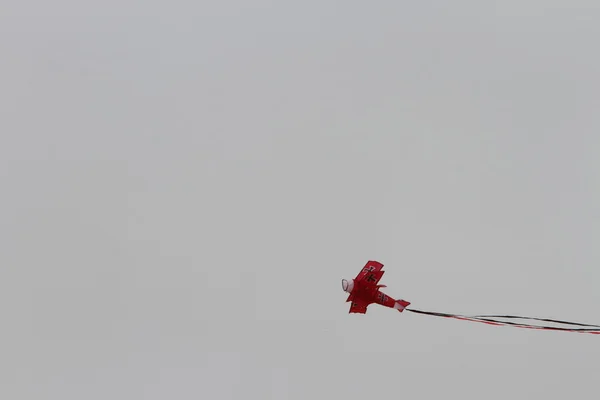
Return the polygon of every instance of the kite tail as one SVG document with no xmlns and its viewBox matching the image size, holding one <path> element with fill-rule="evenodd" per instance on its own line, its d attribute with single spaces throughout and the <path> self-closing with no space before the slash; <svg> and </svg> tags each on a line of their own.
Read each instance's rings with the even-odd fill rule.
<svg viewBox="0 0 600 400">
<path fill-rule="evenodd" d="M 548 330 L 595 334 L 600 334 L 600 325 L 595 325 L 544 318 L 509 315 L 480 315 L 470 316 L 455 314 L 427 311 L 405 308 L 406 311 L 424 315 L 428 315 L 438 317 L 450 318 L 499 326 L 506 326 L 529 329 Z M 545 324 L 536 324 L 521 322 L 504 321 L 501 319 L 510 319 L 515 320 L 548 322 L 560 325 L 566 325 L 572 327 L 558 326 L 552 326 Z"/>
</svg>

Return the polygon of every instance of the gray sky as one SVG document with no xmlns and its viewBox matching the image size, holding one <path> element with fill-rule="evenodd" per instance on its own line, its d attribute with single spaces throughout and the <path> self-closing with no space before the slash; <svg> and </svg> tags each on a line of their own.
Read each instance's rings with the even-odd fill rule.
<svg viewBox="0 0 600 400">
<path fill-rule="evenodd" d="M 10 399 L 334 399 L 392 398 L 503 399 L 517 392 L 525 398 L 561 399 L 597 391 L 599 336 L 521 330 L 433 318 L 371 306 L 366 315 L 350 315 L 339 280 L 354 277 L 369 258 L 385 263 L 387 294 L 409 300 L 418 309 L 463 313 L 513 313 L 600 323 L 600 252 L 599 71 L 600 7 L 596 1 L 408 2 L 401 1 L 203 2 L 181 1 L 24 2 L 4 1 L 0 18 L 0 170 L 2 175 L 0 308 L 3 316 L 0 367 L 0 397 Z"/>
</svg>

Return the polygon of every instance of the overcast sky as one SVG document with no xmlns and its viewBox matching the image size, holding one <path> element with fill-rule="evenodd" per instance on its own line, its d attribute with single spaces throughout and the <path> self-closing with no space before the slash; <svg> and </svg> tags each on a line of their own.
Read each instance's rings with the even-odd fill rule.
<svg viewBox="0 0 600 400">
<path fill-rule="evenodd" d="M 3 319 L 0 350 L 0 397 L 13 400 L 198 399 L 344 399 L 385 398 L 488 400 L 516 397 L 552 400 L 597 393 L 600 336 L 524 330 L 429 317 L 372 306 L 366 315 L 349 314 L 340 279 L 354 277 L 368 259 L 385 263 L 386 294 L 411 301 L 416 309 L 469 314 L 504 312 L 600 324 L 600 113 L 600 6 L 597 1 L 326 1 L 35 1 L 6 1 L 0 12 L 0 167 L 2 189 L 0 309 Z"/>
</svg>

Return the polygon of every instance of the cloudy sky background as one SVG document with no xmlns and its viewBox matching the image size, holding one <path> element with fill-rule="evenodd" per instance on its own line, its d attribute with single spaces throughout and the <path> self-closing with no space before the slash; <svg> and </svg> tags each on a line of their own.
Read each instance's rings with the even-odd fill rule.
<svg viewBox="0 0 600 400">
<path fill-rule="evenodd" d="M 501 399 L 515 395 L 553 400 L 597 391 L 599 336 L 522 330 L 428 317 L 371 306 L 367 315 L 349 315 L 339 280 L 353 277 L 369 258 L 385 263 L 386 293 L 412 301 L 414 308 L 457 313 L 512 313 L 600 323 L 600 162 L 599 69 L 600 5 L 592 1 L 413 2 L 315 1 L 292 2 L 190 1 L 17 2 L 6 1 L 0 13 L 0 170 L 2 175 L 0 308 L 3 316 L 0 367 L 0 397 L 10 399 L 325 399 L 394 398 Z"/>
</svg>

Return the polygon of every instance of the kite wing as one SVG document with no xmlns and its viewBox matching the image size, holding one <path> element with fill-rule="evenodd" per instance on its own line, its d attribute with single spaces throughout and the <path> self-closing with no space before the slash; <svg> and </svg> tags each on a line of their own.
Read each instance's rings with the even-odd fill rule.
<svg viewBox="0 0 600 400">
<path fill-rule="evenodd" d="M 363 268 L 359 273 L 355 279 L 356 282 L 362 281 L 370 285 L 375 285 L 379 282 L 383 275 L 385 271 L 382 270 L 383 264 L 376 261 L 368 261 Z"/>
<path fill-rule="evenodd" d="M 356 298 L 352 300 L 352 301 L 349 313 L 360 313 L 365 314 L 367 310 L 368 303 L 363 300 L 359 298 Z"/>
</svg>

